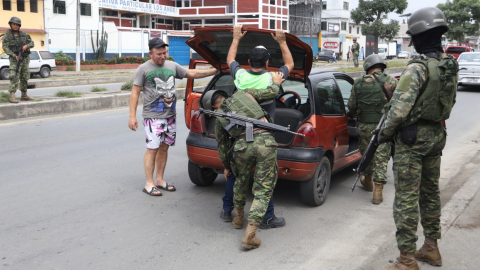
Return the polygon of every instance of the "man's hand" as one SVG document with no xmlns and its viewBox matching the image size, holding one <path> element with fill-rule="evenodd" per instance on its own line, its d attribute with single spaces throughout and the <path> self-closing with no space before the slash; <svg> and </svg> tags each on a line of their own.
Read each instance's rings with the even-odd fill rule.
<svg viewBox="0 0 480 270">
<path fill-rule="evenodd" d="M 285 75 L 281 72 L 272 72 L 272 80 L 273 82 L 279 84 L 283 84 L 281 83 L 286 80 L 282 77 Z"/>
<path fill-rule="evenodd" d="M 286 37 L 284 32 L 285 31 L 281 29 L 277 29 L 275 35 L 273 33 L 271 34 L 274 40 L 278 42 L 276 43 L 283 44 L 281 43 L 286 43 Z"/>
<path fill-rule="evenodd" d="M 242 25 L 235 25 L 233 29 L 233 38 L 234 40 L 238 40 L 238 41 L 242 39 L 245 35 L 248 32 L 246 31 L 242 33 Z"/>
<path fill-rule="evenodd" d="M 27 44 L 26 46 L 25 44 L 22 48 L 22 53 L 26 51 L 25 50 L 29 49 L 28 48 Z"/>
<path fill-rule="evenodd" d="M 130 116 L 128 125 L 131 130 L 136 131 L 136 128 L 138 128 L 138 123 L 136 117 L 131 117 Z"/>
<path fill-rule="evenodd" d="M 15 55 L 15 60 L 18 61 L 18 57 L 19 56 Z"/>
<path fill-rule="evenodd" d="M 393 136 L 388 136 L 383 134 L 383 131 L 380 131 L 378 134 L 378 143 L 381 144 L 392 141 L 393 140 Z"/>
<path fill-rule="evenodd" d="M 231 173 L 229 169 L 224 169 L 224 175 L 226 182 L 228 179 L 228 177 L 230 174 Z"/>
</svg>

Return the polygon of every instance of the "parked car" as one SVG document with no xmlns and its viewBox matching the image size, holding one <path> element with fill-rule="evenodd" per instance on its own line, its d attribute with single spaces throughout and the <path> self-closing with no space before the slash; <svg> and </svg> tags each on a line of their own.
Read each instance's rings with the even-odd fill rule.
<svg viewBox="0 0 480 270">
<path fill-rule="evenodd" d="M 458 59 L 459 67 L 460 68 L 458 79 L 458 85 L 480 85 L 480 52 L 465 52 L 461 54 Z"/>
<path fill-rule="evenodd" d="M 274 136 L 278 144 L 279 178 L 300 182 L 301 199 L 307 204 L 317 206 L 324 203 L 330 186 L 331 174 L 355 163 L 362 159 L 358 149 L 358 133 L 356 120 L 347 118 L 345 104 L 348 100 L 354 80 L 343 72 L 325 70 L 311 74 L 313 54 L 310 46 L 291 34 L 286 34 L 287 42 L 294 59 L 294 68 L 282 86 L 281 92 L 276 99 L 275 123 L 284 126 L 290 126 L 291 130 L 304 134 L 305 137 L 285 133 L 275 132 Z M 190 179 L 195 185 L 208 186 L 223 172 L 223 166 L 218 156 L 214 130 L 215 118 L 199 114 L 203 96 L 209 91 L 221 89 L 232 95 L 236 90 L 226 59 L 232 38 L 232 27 L 195 28 L 195 36 L 185 42 L 206 60 L 190 59 L 190 69 L 208 63 L 219 70 L 202 92 L 193 90 L 194 80 L 190 78 L 187 83 L 185 101 L 185 122 L 190 131 L 187 138 L 188 171 Z M 248 69 L 248 58 L 251 48 L 261 44 L 267 48 L 272 56 L 267 70 L 274 71 L 284 64 L 279 46 L 271 37 L 272 30 L 248 28 L 248 32 L 240 42 L 236 59 L 242 67 Z"/>
<path fill-rule="evenodd" d="M 31 76 L 38 74 L 43 78 L 49 78 L 51 70 L 57 70 L 56 65 L 54 57 L 49 51 L 31 50 L 31 54 L 29 55 L 30 61 L 29 68 Z M 5 80 L 9 80 L 10 78 L 9 68 L 10 64 L 8 58 L 2 58 L 0 61 L 0 79 Z"/>
<path fill-rule="evenodd" d="M 450 46 L 446 49 L 445 53 L 449 54 L 453 56 L 458 60 L 460 55 L 461 54 L 465 52 L 470 52 L 474 51 L 469 47 L 467 46 Z"/>
<path fill-rule="evenodd" d="M 420 58 L 420 54 L 418 52 L 414 51 L 413 51 L 410 57 L 413 59 L 415 59 Z"/>
<path fill-rule="evenodd" d="M 410 53 L 407 51 L 403 51 L 399 53 L 397 57 L 400 59 L 400 58 L 407 59 L 410 57 Z"/>
<path fill-rule="evenodd" d="M 334 54 L 335 52 L 331 50 L 323 50 L 319 52 L 315 55 L 315 60 L 322 61 L 327 61 L 328 63 L 332 63 L 333 61 Z"/>
</svg>

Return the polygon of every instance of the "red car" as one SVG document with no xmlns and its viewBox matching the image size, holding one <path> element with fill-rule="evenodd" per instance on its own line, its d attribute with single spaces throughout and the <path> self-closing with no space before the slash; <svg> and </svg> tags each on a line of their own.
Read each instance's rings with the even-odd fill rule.
<svg viewBox="0 0 480 270">
<path fill-rule="evenodd" d="M 274 134 L 278 145 L 279 178 L 301 182 L 301 198 L 307 204 L 317 206 L 324 203 L 330 186 L 331 173 L 358 162 L 361 158 L 358 148 L 358 133 L 356 120 L 347 119 L 345 103 L 348 99 L 354 80 L 344 73 L 335 71 L 321 71 L 310 74 L 312 66 L 313 54 L 310 46 L 291 34 L 286 34 L 287 42 L 294 59 L 294 68 L 285 82 L 276 101 L 275 123 L 284 126 L 290 126 L 290 129 L 302 133 L 305 137 L 279 132 Z M 236 90 L 226 62 L 227 55 L 232 39 L 232 27 L 195 28 L 195 36 L 187 40 L 187 44 L 206 60 L 191 60 L 190 69 L 202 64 L 209 64 L 219 70 L 203 91 L 195 91 L 193 87 L 193 79 L 188 79 L 185 100 L 185 122 L 190 131 L 187 138 L 188 170 L 191 181 L 199 186 L 208 186 L 216 179 L 217 175 L 223 173 L 223 166 L 219 159 L 214 132 L 215 119 L 198 114 L 203 94 L 211 90 L 222 89 L 230 95 Z M 278 43 L 270 36 L 273 31 L 251 28 L 240 42 L 236 59 L 243 68 L 249 69 L 247 60 L 251 49 L 259 44 L 265 46 L 272 55 L 267 69 L 275 71 L 284 64 Z"/>
<path fill-rule="evenodd" d="M 466 52 L 472 52 L 473 50 L 469 45 L 467 46 L 463 44 L 458 44 L 460 45 L 456 45 L 448 46 L 445 52 L 446 53 L 454 56 L 457 61 L 461 53 Z"/>
</svg>

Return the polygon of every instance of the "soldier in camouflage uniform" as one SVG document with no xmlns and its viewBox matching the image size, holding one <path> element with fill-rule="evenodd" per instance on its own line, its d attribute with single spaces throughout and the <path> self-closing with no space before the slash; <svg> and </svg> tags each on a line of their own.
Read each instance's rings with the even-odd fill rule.
<svg viewBox="0 0 480 270">
<path fill-rule="evenodd" d="M 353 38 L 353 43 L 351 49 L 351 50 L 353 57 L 353 62 L 355 67 L 358 67 L 359 65 L 358 59 L 360 50 L 360 46 L 357 42 L 357 38 Z"/>
<path fill-rule="evenodd" d="M 357 78 L 351 92 L 350 100 L 348 101 L 349 117 L 357 117 L 359 122 L 359 133 L 360 131 L 359 146 L 360 152 L 364 155 L 373 133 L 376 128 L 384 112 L 384 106 L 390 99 L 397 85 L 397 79 L 383 73 L 386 65 L 381 56 L 373 54 L 366 58 L 363 65 L 366 72 L 364 76 Z M 361 179 L 361 183 L 367 191 L 373 191 L 373 180 L 375 183 L 375 191 L 373 195 L 373 204 L 379 204 L 384 200 L 382 195 L 383 187 L 387 182 L 386 172 L 389 159 L 391 155 L 391 143 L 387 142 L 378 146 L 373 159 L 365 170 L 364 175 Z"/>
<path fill-rule="evenodd" d="M 231 171 L 237 178 L 234 186 L 234 196 L 235 216 L 233 220 L 234 227 L 240 230 L 243 226 L 243 218 L 249 180 L 252 175 L 252 169 L 255 168 L 253 190 L 254 199 L 248 217 L 248 224 L 245 235 L 242 240 L 242 247 L 248 249 L 259 248 L 261 241 L 254 236 L 263 219 L 276 184 L 278 168 L 277 163 L 277 145 L 271 131 L 254 127 L 254 142 L 246 142 L 245 128 L 233 128 L 228 132 L 223 128 L 230 123 L 222 117 L 217 117 L 215 127 L 216 139 L 218 143 L 218 152 L 225 169 L 224 174 L 228 175 Z M 206 109 L 214 108 L 217 112 L 231 112 L 265 121 L 271 122 L 269 115 L 260 107 L 259 103 L 273 99 L 278 93 L 283 77 L 283 73 L 276 73 L 272 76 L 273 84 L 265 89 L 246 89 L 241 92 L 237 92 L 229 98 L 225 92 L 218 90 L 205 94 L 202 106 Z M 230 138 L 236 139 L 234 145 L 230 148 Z"/>
<path fill-rule="evenodd" d="M 18 81 L 20 81 L 20 89 L 22 93 L 20 100 L 25 101 L 33 100 L 27 95 L 28 80 L 30 77 L 29 66 L 30 58 L 29 60 L 30 48 L 34 48 L 34 43 L 29 35 L 21 31 L 20 32 L 21 20 L 17 17 L 12 17 L 9 22 L 10 28 L 5 35 L 2 47 L 4 51 L 9 57 L 10 67 L 9 65 L 10 75 L 10 85 L 9 89 L 10 95 L 9 102 L 14 103 L 19 103 L 15 98 L 15 93 L 18 87 Z M 18 75 L 16 76 L 15 72 L 17 65 L 18 55 L 21 51 L 22 60 L 20 62 Z"/>
<path fill-rule="evenodd" d="M 402 75 L 396 90 L 393 95 L 385 123 L 379 134 L 379 143 L 395 139 L 394 170 L 395 190 L 396 190 L 393 208 L 394 218 L 397 229 L 396 234 L 397 244 L 401 254 L 393 266 L 384 269 L 390 270 L 401 269 L 419 269 L 417 260 L 424 261 L 435 266 L 442 266 L 442 259 L 438 248 L 437 241 L 441 236 L 440 218 L 441 212 L 439 183 L 441 155 L 446 142 L 446 130 L 442 124 L 444 120 L 448 119 L 456 98 L 458 67 L 457 61 L 450 55 L 444 54 L 441 44 L 441 36 L 449 29 L 442 11 L 436 8 L 430 7 L 421 9 L 413 13 L 408 22 L 408 34 L 412 36 L 412 42 L 417 52 L 421 54 L 420 60 L 411 60 Z M 419 217 L 419 211 L 425 238 L 424 244 L 420 250 L 416 251 L 416 234 Z"/>
</svg>

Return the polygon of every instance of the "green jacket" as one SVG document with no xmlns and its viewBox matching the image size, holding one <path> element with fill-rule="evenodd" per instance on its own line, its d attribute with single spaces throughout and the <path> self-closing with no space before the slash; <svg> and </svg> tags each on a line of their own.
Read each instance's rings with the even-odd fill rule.
<svg viewBox="0 0 480 270">
<path fill-rule="evenodd" d="M 29 48 L 23 52 L 21 56 L 26 57 L 30 54 L 30 48 L 34 48 L 34 43 L 31 38 L 28 34 L 21 31 L 20 30 L 16 36 L 13 32 L 10 28 L 10 30 L 8 30 L 4 37 L 2 47 L 5 53 L 11 57 L 15 57 L 25 44 Z"/>
</svg>

